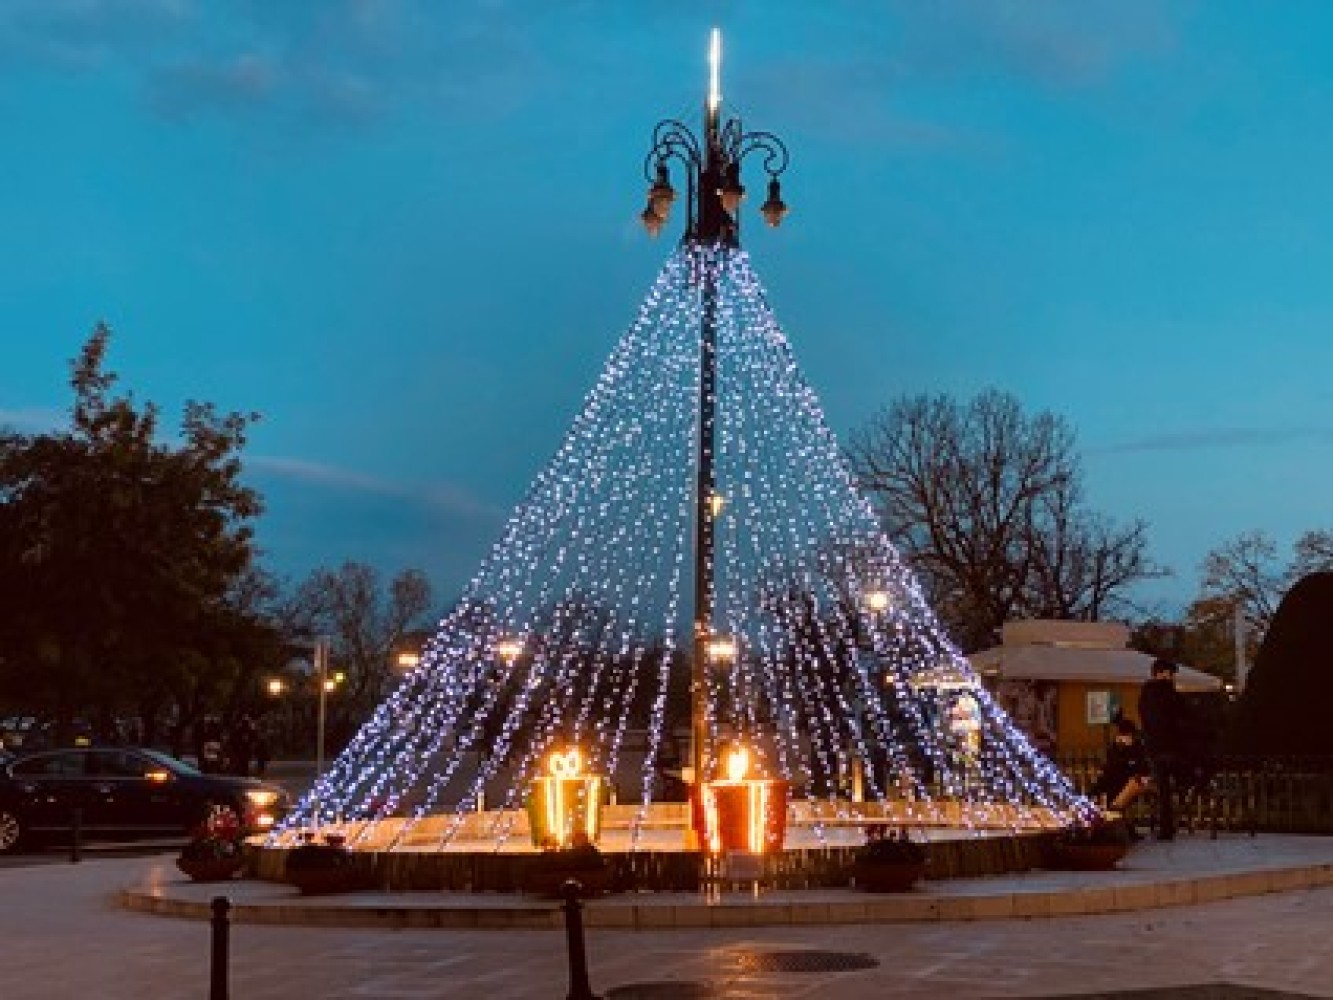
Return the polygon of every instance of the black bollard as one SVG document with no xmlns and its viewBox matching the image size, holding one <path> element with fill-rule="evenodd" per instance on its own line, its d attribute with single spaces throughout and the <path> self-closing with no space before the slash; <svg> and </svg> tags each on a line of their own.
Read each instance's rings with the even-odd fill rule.
<svg viewBox="0 0 1333 1000">
<path fill-rule="evenodd" d="M 82 809 L 76 806 L 72 812 L 71 838 L 70 863 L 79 863 L 81 859 L 81 839 Z"/>
<path fill-rule="evenodd" d="M 230 903 L 228 897 L 218 896 L 213 898 L 211 903 L 212 917 L 212 935 L 209 1000 L 228 1000 L 229 994 L 228 978 L 229 926 L 229 915 Z"/>
<path fill-rule="evenodd" d="M 571 879 L 564 882 L 562 888 L 567 936 L 570 987 L 567 1000 L 601 1000 L 592 992 L 589 980 L 582 920 L 582 905 L 578 898 L 582 888 L 579 882 Z"/>
</svg>

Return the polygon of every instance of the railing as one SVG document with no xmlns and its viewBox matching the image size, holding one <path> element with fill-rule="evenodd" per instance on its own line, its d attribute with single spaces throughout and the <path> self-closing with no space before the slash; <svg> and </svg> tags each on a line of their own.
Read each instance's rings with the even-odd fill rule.
<svg viewBox="0 0 1333 1000">
<path fill-rule="evenodd" d="M 1182 794 L 1178 812 L 1182 825 L 1279 833 L 1333 834 L 1333 757 L 1283 757 L 1223 756 L 1208 762 L 1207 771 L 1211 777 L 1206 786 L 1194 794 Z M 1081 792 L 1090 788 L 1101 770 L 1104 755 L 1097 752 L 1057 755 L 1056 762 Z"/>
</svg>

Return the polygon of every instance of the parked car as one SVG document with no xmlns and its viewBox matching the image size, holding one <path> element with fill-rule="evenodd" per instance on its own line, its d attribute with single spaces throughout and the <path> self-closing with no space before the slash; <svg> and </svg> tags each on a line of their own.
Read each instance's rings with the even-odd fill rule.
<svg viewBox="0 0 1333 1000">
<path fill-rule="evenodd" d="M 56 834 L 69 835 L 77 821 L 83 835 L 102 837 L 172 837 L 186 834 L 218 810 L 230 810 L 247 832 L 261 832 L 271 827 L 290 804 L 284 788 L 257 779 L 203 774 L 186 763 L 153 749 L 126 747 L 77 747 L 22 753 L 0 764 L 0 854 L 16 850 L 25 842 Z"/>
<path fill-rule="evenodd" d="M 38 720 L 32 716 L 13 715 L 0 719 L 0 745 L 12 751 L 34 743 L 34 737 L 40 727 Z"/>
</svg>

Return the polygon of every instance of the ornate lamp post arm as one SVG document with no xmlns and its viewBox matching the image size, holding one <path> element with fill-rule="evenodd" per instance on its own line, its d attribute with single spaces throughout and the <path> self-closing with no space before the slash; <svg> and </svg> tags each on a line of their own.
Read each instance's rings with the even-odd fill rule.
<svg viewBox="0 0 1333 1000">
<path fill-rule="evenodd" d="M 739 246 L 740 205 L 746 191 L 741 184 L 741 164 L 754 154 L 762 157 L 762 168 L 768 176 L 767 198 L 759 211 L 772 227 L 780 224 L 788 209 L 782 201 L 779 178 L 790 163 L 786 146 L 775 134 L 766 131 L 744 132 L 740 118 L 720 119 L 720 105 L 710 100 L 705 111 L 702 141 L 686 124 L 671 118 L 657 123 L 643 169 L 644 178 L 650 185 L 646 206 L 640 218 L 650 234 L 656 236 L 664 226 L 678 194 L 671 183 L 670 168 L 673 160 L 685 169 L 687 216 L 682 241 Z"/>
</svg>

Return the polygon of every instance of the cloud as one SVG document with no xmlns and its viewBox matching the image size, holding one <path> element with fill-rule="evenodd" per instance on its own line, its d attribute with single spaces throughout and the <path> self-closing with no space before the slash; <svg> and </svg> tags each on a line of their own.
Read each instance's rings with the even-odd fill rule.
<svg viewBox="0 0 1333 1000">
<path fill-rule="evenodd" d="M 565 67 L 598 64 L 598 81 L 635 79 L 668 25 L 706 23 L 722 8 L 710 0 L 641 9 L 580 0 L 259 0 L 12 0 L 0 5 L 0 65 L 38 64 L 65 71 L 118 71 L 139 85 L 150 110 L 175 123 L 211 119 L 366 126 L 418 105 L 463 116 L 494 116 L 578 83 L 550 75 Z M 1134 59 L 1170 49 L 1174 28 L 1159 6 L 1133 0 L 930 0 L 844 0 L 817 6 L 790 0 L 781 14 L 764 15 L 751 66 L 754 80 L 808 109 L 808 117 L 841 112 L 843 132 L 903 144 L 931 145 L 956 141 L 951 131 L 903 111 L 896 97 L 921 85 L 1016 80 L 1056 87 L 1091 86 Z M 736 3 L 731 11 L 760 18 L 759 6 Z"/>
<path fill-rule="evenodd" d="M 438 5 L 422 0 L 252 0 L 209 9 L 209 31 L 196 33 L 182 49 L 146 73 L 146 86 L 152 108 L 174 119 L 266 112 L 284 121 L 364 125 L 384 119 L 404 107 L 421 103 L 479 110 L 504 101 L 526 73 L 530 55 L 524 18 L 513 16 L 509 3 L 479 2 Z"/>
<path fill-rule="evenodd" d="M 117 61 L 136 58 L 181 38 L 196 18 L 192 0 L 9 0 L 0 6 L 0 60 L 9 65 L 40 65 L 67 71 L 94 71 Z"/>
<path fill-rule="evenodd" d="M 972 78 L 980 76 L 1010 76 L 1062 87 L 1091 85 L 1102 81 L 1134 58 L 1158 54 L 1173 47 L 1174 29 L 1160 4 L 1129 0 L 1023 0 L 934 0 L 930 3 L 896 0 L 887 5 L 901 37 L 897 49 L 902 71 L 920 78 Z"/>
<path fill-rule="evenodd" d="M 785 126 L 833 138 L 844 144 L 882 144 L 906 148 L 932 148 L 955 147 L 978 139 L 955 128 L 904 113 L 893 105 L 891 79 L 897 72 L 873 59 L 844 54 L 837 56 L 815 56 L 769 60 L 750 70 L 733 89 L 742 93 L 767 93 L 782 95 L 780 105 Z"/>
<path fill-rule="evenodd" d="M 0 6 L 0 73 L 19 67 L 38 67 L 58 73 L 119 73 L 138 84 L 150 110 L 175 123 L 209 118 L 271 119 L 284 126 L 293 121 L 365 124 L 412 103 L 435 102 L 482 113 L 512 98 L 515 88 L 532 90 L 533 36 L 530 1 L 474 0 L 443 5 L 426 0 L 235 0 L 221 4 L 194 0 L 9 0 Z"/>
<path fill-rule="evenodd" d="M 0 428 L 8 427 L 21 432 L 47 432 L 65 427 L 68 423 L 68 415 L 59 411 L 46 408 L 32 408 L 8 409 L 0 408 Z"/>
<path fill-rule="evenodd" d="M 266 512 L 257 530 L 265 557 L 283 573 L 301 575 L 316 567 L 332 565 L 348 559 L 365 561 L 391 575 L 408 566 L 423 567 L 443 593 L 453 593 L 466 581 L 503 524 L 505 512 L 483 504 L 465 490 L 449 484 L 419 486 L 298 458 L 271 456 L 248 457 L 247 467 L 272 480 L 265 491 Z"/>
<path fill-rule="evenodd" d="M 1191 451 L 1215 449 L 1278 447 L 1307 442 L 1333 443 L 1333 427 L 1291 427 L 1255 428 L 1236 427 L 1189 430 L 1167 433 L 1089 448 L 1088 454 L 1115 454 L 1153 452 Z"/>
<path fill-rule="evenodd" d="M 263 55 L 245 53 L 220 63 L 203 62 L 197 59 L 178 63 L 157 73 L 149 83 L 149 99 L 152 106 L 166 118 L 188 118 L 212 111 L 227 111 L 263 105 L 273 98 L 278 82 L 277 70 Z"/>
<path fill-rule="evenodd" d="M 373 476 L 351 470 L 298 458 L 274 456 L 252 456 L 245 461 L 253 469 L 285 480 L 330 490 L 412 500 L 439 513 L 450 516 L 488 520 L 501 517 L 503 512 L 481 502 L 465 490 L 449 484 L 415 485 Z"/>
<path fill-rule="evenodd" d="M 784 118 L 808 132 L 835 135 L 844 143 L 873 143 L 909 149 L 992 149 L 997 137 L 939 119 L 934 92 L 964 86 L 970 94 L 992 85 L 1059 91 L 1097 88 L 1136 60 L 1156 58 L 1174 47 L 1174 26 L 1158 6 L 1124 0 L 1026 0 L 1017 3 L 1004 0 L 855 0 L 843 0 L 809 16 L 805 32 L 785 39 L 776 56 L 755 61 L 732 91 L 779 95 Z"/>
</svg>

